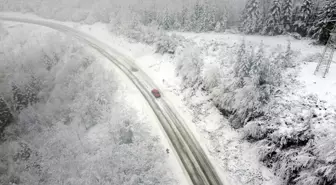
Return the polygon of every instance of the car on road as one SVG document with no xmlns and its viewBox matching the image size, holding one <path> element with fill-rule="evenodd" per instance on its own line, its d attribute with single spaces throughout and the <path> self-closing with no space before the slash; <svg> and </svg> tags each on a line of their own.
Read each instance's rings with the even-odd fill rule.
<svg viewBox="0 0 336 185">
<path fill-rule="evenodd" d="M 131 69 L 133 72 L 138 72 L 139 70 L 135 67 L 132 66 Z"/>
<path fill-rule="evenodd" d="M 159 91 L 160 90 L 154 89 L 151 91 L 154 96 L 154 97 L 159 98 L 161 97 L 161 95 Z"/>
</svg>

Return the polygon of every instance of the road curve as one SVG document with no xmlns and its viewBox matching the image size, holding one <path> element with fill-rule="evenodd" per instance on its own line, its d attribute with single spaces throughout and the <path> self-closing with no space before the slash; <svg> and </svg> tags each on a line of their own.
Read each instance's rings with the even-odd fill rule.
<svg viewBox="0 0 336 185">
<path fill-rule="evenodd" d="M 137 67 L 133 60 L 127 57 L 91 36 L 87 34 L 70 27 L 57 23 L 45 20 L 35 20 L 23 18 L 2 16 L 1 14 L 0 20 L 34 24 L 51 28 L 71 35 L 85 42 L 107 58 L 127 76 L 138 89 L 152 108 L 160 123 L 174 148 L 185 171 L 193 184 L 194 185 L 223 185 L 223 184 L 215 169 L 212 165 L 210 161 L 198 142 L 186 126 L 177 111 L 173 109 L 165 98 L 163 93 L 161 99 L 155 99 L 150 92 L 152 88 L 157 88 L 154 82 L 141 70 Z M 136 73 L 131 70 L 135 68 L 139 69 Z"/>
</svg>

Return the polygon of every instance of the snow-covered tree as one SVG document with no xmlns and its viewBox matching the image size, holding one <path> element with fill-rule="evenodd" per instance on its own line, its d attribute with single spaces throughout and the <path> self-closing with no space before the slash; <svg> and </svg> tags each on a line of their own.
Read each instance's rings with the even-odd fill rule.
<svg viewBox="0 0 336 185">
<path fill-rule="evenodd" d="M 257 53 L 255 58 L 254 58 L 252 67 L 251 71 L 252 75 L 257 75 L 260 70 L 261 66 L 262 66 L 265 59 L 265 55 L 264 46 L 263 42 L 261 42 Z"/>
<path fill-rule="evenodd" d="M 170 14 L 168 9 L 165 9 L 160 21 L 159 20 L 161 28 L 165 29 L 166 30 L 172 29 L 174 25 L 175 20 L 173 16 L 175 15 Z"/>
<path fill-rule="evenodd" d="M 201 75 L 204 64 L 203 60 L 200 55 L 201 54 L 201 50 L 197 47 L 193 46 L 188 46 L 181 54 L 181 56 L 179 56 L 176 68 L 176 72 L 178 76 L 182 78 L 183 84 L 185 87 L 189 87 L 196 88 L 200 85 L 202 84 L 202 77 Z"/>
<path fill-rule="evenodd" d="M 281 23 L 283 27 L 284 30 L 283 31 L 284 33 L 289 32 L 291 31 L 292 25 L 292 14 L 293 4 L 292 0 L 286 0 L 282 3 L 281 16 Z"/>
<path fill-rule="evenodd" d="M 204 87 L 209 90 L 214 88 L 217 87 L 218 87 L 221 77 L 220 70 L 220 66 L 217 64 L 213 64 L 211 65 L 205 65 L 204 73 L 203 75 Z"/>
<path fill-rule="evenodd" d="M 170 35 L 164 34 L 158 38 L 158 39 L 156 43 L 156 52 L 162 54 L 166 54 L 164 53 L 171 54 L 175 54 L 176 50 L 180 43 L 184 41 L 184 38 L 175 34 Z"/>
<path fill-rule="evenodd" d="M 252 64 L 251 58 L 249 56 L 250 52 L 246 51 L 246 47 L 245 40 L 243 40 L 239 48 L 235 62 L 234 67 L 234 71 L 235 77 L 242 78 L 249 77 L 250 75 L 251 68 Z"/>
<path fill-rule="evenodd" d="M 158 140 L 150 133 L 150 129 L 146 127 L 145 118 L 140 120 L 135 117 L 136 113 L 121 100 L 115 98 L 118 87 L 118 83 L 114 77 L 113 71 L 105 69 L 105 62 L 93 57 L 94 53 L 73 40 L 67 41 L 63 35 L 51 34 L 41 38 L 40 31 L 29 33 L 30 37 L 26 37 L 24 42 L 13 42 L 12 39 L 19 37 L 12 27 L 11 36 L 5 38 L 0 46 L 0 53 L 6 53 L 0 60 L 0 184 L 23 184 L 27 185 L 48 184 L 70 184 L 74 185 L 91 184 L 154 184 L 175 185 L 176 183 L 165 166 L 165 152 Z M 20 105 L 20 111 L 11 111 L 8 107 L 19 107 L 13 104 Z M 8 124 L 11 120 L 13 124 Z"/>
<path fill-rule="evenodd" d="M 324 7 L 319 10 L 316 20 L 313 26 L 309 31 L 313 38 L 316 38 L 322 44 L 326 44 L 329 38 L 330 31 L 334 28 L 336 17 L 336 1 L 332 0 L 326 0 L 325 5 Z"/>
<path fill-rule="evenodd" d="M 244 32 L 245 33 L 255 33 L 259 32 L 261 28 L 262 22 L 260 14 L 259 4 L 259 0 L 249 0 L 246 5 L 242 15 L 241 20 L 240 31 Z"/>
<path fill-rule="evenodd" d="M 177 13 L 177 21 L 180 26 L 179 28 L 183 30 L 187 28 L 188 21 L 189 17 L 189 10 L 185 5 L 183 6 L 181 11 Z"/>
<path fill-rule="evenodd" d="M 202 26 L 203 30 L 201 31 L 213 31 L 215 29 L 216 23 L 216 8 L 214 4 L 209 1 L 206 1 L 204 4 L 204 14 L 202 20 Z"/>
<path fill-rule="evenodd" d="M 274 0 L 272 5 L 269 11 L 268 17 L 265 23 L 264 24 L 263 34 L 272 35 L 278 35 L 283 33 L 283 28 L 281 20 L 281 6 L 279 2 L 279 0 Z"/>
<path fill-rule="evenodd" d="M 309 28 L 312 24 L 310 23 L 312 15 L 312 4 L 311 0 L 304 0 L 297 13 L 296 19 L 293 26 L 293 31 L 297 32 L 298 33 L 302 36 L 305 37 Z"/>
</svg>

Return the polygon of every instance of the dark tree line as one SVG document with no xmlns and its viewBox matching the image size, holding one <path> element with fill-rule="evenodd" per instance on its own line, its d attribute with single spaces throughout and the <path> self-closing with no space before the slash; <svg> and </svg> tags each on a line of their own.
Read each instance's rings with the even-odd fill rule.
<svg viewBox="0 0 336 185">
<path fill-rule="evenodd" d="M 273 1 L 266 12 L 262 12 L 265 8 L 262 7 L 260 0 L 248 0 L 242 14 L 240 25 L 240 31 L 250 34 L 260 33 L 266 35 L 278 35 L 290 33 L 297 33 L 304 37 L 308 36 L 318 40 L 320 44 L 325 44 L 329 37 L 330 30 L 332 30 L 336 22 L 336 0 L 324 0 L 319 3 L 314 2 L 311 0 L 304 0 L 295 6 L 293 6 L 293 0 L 273 0 Z"/>
</svg>

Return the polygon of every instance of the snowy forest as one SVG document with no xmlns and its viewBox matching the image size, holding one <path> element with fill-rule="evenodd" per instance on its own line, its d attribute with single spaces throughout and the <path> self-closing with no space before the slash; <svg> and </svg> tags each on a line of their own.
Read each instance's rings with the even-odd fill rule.
<svg viewBox="0 0 336 185">
<path fill-rule="evenodd" d="M 336 0 L 198 0 L 178 1 L 154 0 L 0 0 L 0 11 L 33 14 L 43 18 L 66 22 L 74 22 L 94 29 L 95 24 L 104 24 L 111 35 L 127 40 L 128 46 L 141 43 L 138 47 L 149 49 L 158 62 L 149 66 L 169 65 L 173 68 L 156 69 L 161 76 L 169 69 L 180 83 L 172 89 L 182 96 L 183 101 L 193 114 L 192 123 L 201 125 L 209 114 L 208 109 L 218 113 L 232 131 L 241 134 L 237 143 L 246 142 L 257 148 L 257 160 L 280 180 L 280 185 L 334 185 L 336 181 L 336 108 L 332 103 L 320 99 L 317 95 L 299 92 L 302 85 L 298 78 L 307 65 L 314 65 L 320 58 L 321 45 L 326 44 L 330 32 L 336 25 Z M 40 33 L 9 32 L 0 24 L 0 184 L 48 185 L 69 184 L 102 184 L 149 185 L 153 184 L 172 185 L 178 184 L 167 164 L 165 150 L 157 137 L 152 135 L 145 119 L 140 119 L 133 108 L 123 103 L 123 92 L 114 70 L 106 70 L 94 52 L 76 40 L 54 32 L 41 37 Z M 221 157 L 229 155 L 226 146 L 219 146 L 225 132 L 219 129 L 209 134 L 216 146 L 215 151 Z M 254 175 L 242 183 L 248 185 L 263 185 Z M 239 170 L 240 158 L 235 156 L 231 158 Z M 103 128 L 95 126 L 103 122 Z M 226 127 L 221 121 L 221 129 Z M 236 141 L 230 140 L 227 145 Z"/>
<path fill-rule="evenodd" d="M 48 31 L 42 37 L 39 31 L 18 29 L 9 32 L 2 26 L 0 32 L 0 106 L 0 184 L 5 185 L 35 185 L 42 184 L 46 185 L 67 184 L 77 185 L 108 184 L 177 184 L 165 162 L 165 152 L 157 137 L 151 134 L 148 127 L 137 116 L 136 110 L 126 105 L 120 93 L 124 93 L 113 70 L 107 70 L 102 59 L 96 57 L 94 52 L 76 40 L 56 32 Z"/>
<path fill-rule="evenodd" d="M 174 30 L 200 32 L 214 31 L 218 32 L 222 32 L 229 28 L 238 27 L 241 32 L 248 34 L 276 35 L 296 33 L 296 36 L 306 37 L 310 37 L 318 40 L 320 44 L 325 44 L 335 24 L 336 14 L 336 2 L 332 0 L 255 0 L 225 0 L 221 1 L 215 0 L 197 0 L 173 2 L 160 0 L 155 0 L 145 1 L 141 0 L 133 1 L 115 1 L 101 0 L 97 1 L 83 0 L 71 1 L 31 0 L 27 1 L 21 0 L 1 0 L 0 10 L 5 11 L 17 11 L 27 13 L 31 12 L 43 17 L 48 18 L 65 21 L 73 21 L 77 22 L 82 21 L 89 24 L 97 22 L 112 23 L 115 25 L 126 25 L 133 28 L 141 25 L 148 26 L 155 26 L 165 30 Z"/>
<path fill-rule="evenodd" d="M 296 33 L 303 37 L 308 36 L 318 40 L 320 43 L 325 44 L 329 37 L 330 29 L 331 31 L 336 23 L 336 2 L 333 0 L 318 1 L 314 0 L 302 0 L 300 3 L 292 0 L 285 0 L 281 1 L 277 0 L 271 1 L 267 5 L 269 8 L 265 10 L 265 3 L 262 3 L 258 0 L 249 0 L 246 5 L 242 13 L 241 22 L 238 29 L 247 34 L 254 34 L 258 33 L 268 35 L 276 35 L 292 33 Z"/>
</svg>

